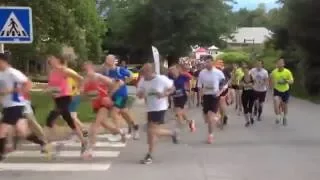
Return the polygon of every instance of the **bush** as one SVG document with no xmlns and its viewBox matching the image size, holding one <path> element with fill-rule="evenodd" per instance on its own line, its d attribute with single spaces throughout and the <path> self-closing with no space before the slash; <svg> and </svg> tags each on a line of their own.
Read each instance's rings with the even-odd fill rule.
<svg viewBox="0 0 320 180">
<path fill-rule="evenodd" d="M 222 54 L 217 57 L 217 59 L 221 59 L 227 64 L 238 63 L 247 62 L 248 64 L 249 60 L 249 54 L 245 52 L 237 51 L 233 52 L 227 52 Z"/>
</svg>

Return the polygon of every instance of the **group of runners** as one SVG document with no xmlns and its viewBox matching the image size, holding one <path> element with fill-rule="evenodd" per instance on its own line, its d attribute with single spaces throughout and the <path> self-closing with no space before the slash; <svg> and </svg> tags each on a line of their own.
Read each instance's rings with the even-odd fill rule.
<svg viewBox="0 0 320 180">
<path fill-rule="evenodd" d="M 113 54 L 106 56 L 104 66 L 99 70 L 90 62 L 85 62 L 83 66 L 84 76 L 69 68 L 64 58 L 57 55 L 48 57 L 48 62 L 50 66 L 47 91 L 51 95 L 56 107 L 48 113 L 46 128 L 50 131 L 46 135 L 35 118 L 29 93 L 32 86 L 31 81 L 20 71 L 10 66 L 9 59 L 5 54 L 0 54 L 0 84 L 1 102 L 3 110 L 3 115 L 0 127 L 0 161 L 11 150 L 15 150 L 19 137 L 37 144 L 41 147 L 41 152 L 46 154 L 50 159 L 54 155 L 51 146 L 55 132 L 55 123 L 57 118 L 61 116 L 79 139 L 81 143 L 81 150 L 80 155 L 85 159 L 92 158 L 98 128 L 101 126 L 113 133 L 121 135 L 121 141 L 125 142 L 127 138 L 126 132 L 120 128 L 120 120 L 121 116 L 127 123 L 129 128 L 129 133 L 133 132 L 133 139 L 139 139 L 139 125 L 133 120 L 127 107 L 128 93 L 126 84 L 130 79 L 130 72 L 125 68 L 115 66 L 116 58 Z M 257 61 L 255 67 L 250 69 L 246 62 L 240 65 L 234 64 L 231 68 L 224 67 L 223 61 L 214 60 L 212 56 L 205 56 L 203 64 L 190 72 L 180 64 L 169 67 L 168 75 L 160 75 L 155 73 L 154 65 L 150 63 L 144 64 L 140 72 L 140 78 L 137 85 L 137 97 L 145 100 L 147 116 L 147 140 L 148 148 L 146 156 L 140 162 L 144 164 L 151 164 L 156 141 L 160 136 L 169 136 L 174 144 L 179 143 L 179 135 L 182 128 L 187 125 L 192 133 L 196 131 L 196 124 L 194 119 L 188 118 L 186 104 L 192 105 L 197 98 L 197 106 L 202 105 L 204 120 L 208 128 L 207 143 L 211 144 L 214 140 L 214 127 L 222 128 L 228 123 L 227 106 L 235 103 L 235 109 L 239 114 L 243 112 L 246 127 L 253 125 L 255 121 L 261 121 L 264 103 L 268 89 L 273 88 L 275 114 L 277 125 L 282 121 L 283 125 L 287 124 L 288 103 L 290 86 L 293 82 L 292 72 L 285 68 L 284 60 L 280 59 L 277 63 L 277 68 L 272 71 L 270 75 L 263 67 L 263 61 Z M 77 116 L 77 108 L 83 96 L 92 102 L 92 109 L 96 114 L 96 118 L 91 124 L 90 128 L 86 130 Z M 162 126 L 165 122 L 165 114 L 169 107 L 168 99 L 173 104 L 176 121 L 175 128 L 166 128 Z M 55 153 L 59 152 L 63 144 L 58 144 Z M 109 115 L 113 121 L 106 121 Z"/>
<path fill-rule="evenodd" d="M 128 124 L 129 129 L 128 133 L 132 134 L 134 139 L 139 139 L 139 125 L 134 121 L 127 108 L 128 92 L 126 85 L 126 81 L 130 81 L 130 73 L 126 68 L 117 67 L 115 63 L 116 59 L 115 55 L 108 55 L 100 72 L 97 72 L 96 67 L 90 61 L 83 64 L 84 77 L 67 66 L 67 63 L 64 57 L 59 55 L 53 55 L 48 57 L 48 63 L 50 67 L 48 78 L 48 84 L 45 90 L 52 99 L 55 105 L 54 109 L 48 112 L 45 127 L 49 131 L 46 134 L 35 118 L 34 112 L 31 105 L 32 101 L 30 94 L 32 83 L 22 72 L 12 67 L 9 62 L 9 57 L 5 54 L 0 54 L 0 80 L 1 90 L 2 120 L 0 126 L 0 160 L 4 158 L 5 154 L 15 150 L 19 139 L 22 138 L 37 144 L 41 147 L 41 152 L 46 154 L 49 160 L 62 149 L 63 144 L 58 142 L 54 154 L 50 143 L 56 138 L 55 123 L 58 117 L 61 116 L 72 130 L 73 134 L 77 136 L 81 143 L 81 150 L 80 154 L 82 158 L 87 159 L 92 157 L 94 145 L 95 145 L 98 128 L 102 126 L 114 134 L 121 134 L 121 141 L 125 142 L 127 137 L 127 132 L 120 128 L 120 118 L 123 118 Z M 95 112 L 96 116 L 89 129 L 86 129 L 77 116 L 77 109 L 83 98 L 91 101 L 93 111 Z M 110 116 L 113 120 L 113 122 L 104 121 Z"/>
<path fill-rule="evenodd" d="M 188 125 L 191 132 L 195 132 L 196 128 L 194 120 L 188 118 L 187 111 L 187 104 L 191 105 L 202 106 L 205 122 L 208 128 L 208 134 L 207 143 L 211 144 L 214 140 L 214 127 L 223 128 L 228 122 L 228 105 L 235 104 L 235 109 L 239 115 L 243 114 L 245 121 L 245 128 L 253 125 L 255 121 L 262 121 L 263 106 L 269 89 L 273 89 L 274 106 L 276 117 L 276 125 L 282 121 L 283 125 L 287 125 L 287 119 L 289 94 L 290 86 L 293 82 L 293 77 L 291 71 L 285 68 L 284 59 L 279 59 L 276 64 L 276 68 L 269 74 L 267 70 L 263 68 L 263 61 L 256 61 L 254 67 L 250 68 L 246 63 L 236 64 L 229 68 L 224 66 L 223 60 L 214 60 L 212 56 L 205 56 L 204 63 L 191 71 L 180 64 L 169 67 L 168 76 L 155 74 L 153 70 L 152 64 L 146 64 L 141 71 L 142 77 L 137 86 L 137 94 L 139 98 L 144 98 L 147 104 L 148 136 L 148 143 L 149 147 L 147 155 L 141 162 L 145 164 L 152 163 L 152 157 L 156 137 L 163 136 L 171 136 L 174 144 L 179 143 L 179 133 L 184 125 Z M 171 129 L 164 129 L 161 125 L 165 123 L 165 113 L 171 107 L 173 107 L 176 117 L 177 122 L 175 128 Z M 194 98 L 198 100 L 194 103 Z"/>
</svg>

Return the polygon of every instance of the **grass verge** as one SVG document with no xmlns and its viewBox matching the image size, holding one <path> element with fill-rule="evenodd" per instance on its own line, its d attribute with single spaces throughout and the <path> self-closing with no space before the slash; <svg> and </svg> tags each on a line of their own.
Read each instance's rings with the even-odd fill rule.
<svg viewBox="0 0 320 180">
<path fill-rule="evenodd" d="M 40 124 L 43 125 L 45 124 L 47 116 L 50 110 L 52 110 L 54 106 L 54 103 L 51 97 L 47 94 L 43 92 L 33 92 L 31 93 L 32 97 L 32 103 L 35 108 L 36 114 L 37 119 Z M 95 115 L 92 110 L 90 101 L 84 100 L 82 100 L 80 105 L 78 109 L 78 113 L 79 119 L 83 122 L 91 122 L 95 116 Z M 131 96 L 129 96 L 128 104 L 132 106 L 133 103 L 135 99 Z M 62 125 L 64 125 L 64 121 L 62 119 L 58 119 L 57 124 Z"/>
</svg>

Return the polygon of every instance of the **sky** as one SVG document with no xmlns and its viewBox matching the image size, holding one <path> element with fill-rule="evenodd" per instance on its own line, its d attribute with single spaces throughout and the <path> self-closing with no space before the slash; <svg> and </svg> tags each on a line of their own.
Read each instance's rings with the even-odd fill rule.
<svg viewBox="0 0 320 180">
<path fill-rule="evenodd" d="M 240 9 L 241 8 L 254 9 L 258 6 L 257 5 L 261 3 L 265 3 L 268 10 L 269 9 L 274 8 L 279 6 L 276 4 L 276 0 L 235 0 L 239 3 L 233 5 L 233 9 L 236 10 Z"/>
</svg>

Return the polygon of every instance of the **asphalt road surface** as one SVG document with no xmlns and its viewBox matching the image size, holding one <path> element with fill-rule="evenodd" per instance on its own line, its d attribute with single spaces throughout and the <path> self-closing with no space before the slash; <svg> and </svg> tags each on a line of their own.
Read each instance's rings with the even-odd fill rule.
<svg viewBox="0 0 320 180">
<path fill-rule="evenodd" d="M 287 127 L 275 125 L 271 100 L 269 96 L 262 121 L 249 128 L 244 128 L 244 117 L 236 115 L 232 108 L 229 109 L 230 115 L 228 127 L 222 131 L 216 130 L 216 138 L 214 144 L 205 144 L 206 136 L 206 129 L 202 119 L 201 110 L 197 108 L 189 109 L 189 116 L 197 121 L 197 130 L 194 134 L 186 131 L 181 134 L 181 144 L 173 145 L 170 140 L 162 139 L 157 146 L 157 151 L 154 155 L 154 163 L 150 165 L 141 165 L 137 163 L 145 154 L 146 148 L 145 135 L 138 141 L 131 140 L 126 144 L 111 142 L 107 140 L 110 135 L 100 135 L 98 152 L 93 161 L 85 161 L 79 160 L 79 146 L 74 142 L 69 142 L 58 159 L 48 162 L 41 157 L 37 147 L 29 144 L 21 145 L 19 151 L 10 155 L 6 161 L 0 164 L 0 180 L 7 180 L 52 180 L 56 179 L 65 180 L 107 179 L 122 180 L 126 179 L 135 180 L 143 180 L 147 179 L 158 180 L 304 180 L 318 180 L 320 176 L 320 117 L 320 106 L 304 101 L 292 98 L 290 105 L 290 110 Z M 143 106 L 142 103 L 136 106 Z"/>
</svg>

